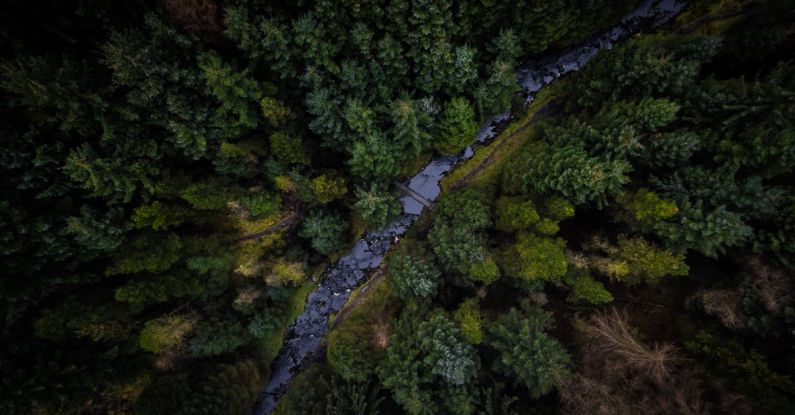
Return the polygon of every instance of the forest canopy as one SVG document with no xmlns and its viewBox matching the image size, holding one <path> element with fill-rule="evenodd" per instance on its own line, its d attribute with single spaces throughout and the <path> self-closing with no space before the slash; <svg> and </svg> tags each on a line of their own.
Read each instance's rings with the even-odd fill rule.
<svg viewBox="0 0 795 415">
<path fill-rule="evenodd" d="M 456 158 L 475 141 L 476 131 L 496 114 L 510 111 L 493 143 L 483 143 L 442 182 L 439 202 L 422 214 L 340 312 L 329 317 L 323 352 L 296 374 L 275 412 L 279 414 L 757 413 L 795 414 L 795 80 L 791 52 L 795 47 L 795 7 L 790 0 L 697 1 L 661 28 L 650 28 L 597 53 L 588 63 L 530 97 L 516 80 L 520 65 L 560 53 L 618 25 L 641 2 L 609 0 L 544 1 L 385 1 L 137 0 L 120 3 L 10 0 L 0 15 L 0 131 L 0 258 L 0 309 L 4 350 L 0 360 L 0 413 L 246 414 L 256 406 L 288 329 L 325 273 L 365 232 L 379 230 L 404 213 L 394 182 L 406 182 L 434 157 Z"/>
</svg>

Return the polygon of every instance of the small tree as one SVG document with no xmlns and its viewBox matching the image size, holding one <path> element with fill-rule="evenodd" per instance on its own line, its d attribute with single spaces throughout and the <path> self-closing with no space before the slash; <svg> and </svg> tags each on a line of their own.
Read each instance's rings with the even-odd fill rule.
<svg viewBox="0 0 795 415">
<path fill-rule="evenodd" d="M 420 347 L 426 354 L 425 363 L 431 367 L 431 372 L 442 377 L 447 382 L 454 385 L 462 385 L 469 382 L 477 373 L 477 354 L 474 348 L 464 340 L 460 330 L 442 314 L 438 313 L 419 326 Z"/>
<path fill-rule="evenodd" d="M 474 140 L 474 136 L 478 128 L 474 111 L 465 98 L 453 98 L 446 106 L 439 124 L 437 128 L 435 148 L 440 152 L 444 154 L 454 154 L 462 150 L 470 143 Z"/>
<path fill-rule="evenodd" d="M 314 210 L 306 219 L 299 234 L 302 237 L 309 240 L 313 248 L 318 252 L 324 255 L 328 255 L 338 249 L 347 229 L 347 224 L 340 216 L 321 210 Z"/>
<path fill-rule="evenodd" d="M 525 197 L 513 197 L 503 196 L 498 198 L 495 204 L 495 226 L 497 229 L 510 232 L 529 228 L 540 219 L 538 214 L 532 201 Z"/>
<path fill-rule="evenodd" d="M 528 389 L 531 397 L 538 398 L 549 392 L 556 383 L 569 374 L 570 357 L 563 345 L 544 331 L 547 326 L 552 322 L 551 314 L 532 309 L 528 316 L 522 316 L 517 310 L 512 308 L 509 312 L 499 318 L 497 325 L 490 331 L 490 345 L 500 352 L 500 357 L 495 363 L 496 369 L 506 374 L 516 376 Z"/>
<path fill-rule="evenodd" d="M 490 255 L 484 259 L 474 263 L 470 266 L 468 274 L 469 278 L 475 281 L 481 282 L 488 285 L 496 281 L 500 276 L 500 272 L 499 268 L 494 260 Z"/>
<path fill-rule="evenodd" d="M 312 179 L 309 185 L 315 200 L 321 204 L 327 204 L 334 200 L 344 197 L 347 192 L 346 179 L 335 173 L 326 173 Z"/>
<path fill-rule="evenodd" d="M 640 237 L 628 238 L 622 235 L 619 239 L 618 247 L 613 258 L 619 261 L 626 262 L 629 267 L 629 275 L 626 281 L 630 283 L 637 283 L 641 281 L 650 282 L 656 282 L 666 276 L 684 276 L 688 274 L 689 268 L 685 263 L 685 255 L 675 255 L 667 250 L 656 247 Z"/>
<path fill-rule="evenodd" d="M 377 359 L 380 355 L 379 350 L 374 347 L 371 328 L 367 321 L 363 319 L 345 320 L 342 325 L 332 331 L 328 338 L 327 357 L 328 363 L 332 370 L 346 380 L 365 381 L 374 373 Z"/>
<path fill-rule="evenodd" d="M 399 297 L 405 300 L 421 298 L 425 298 L 435 295 L 440 275 L 438 270 L 422 258 L 408 255 L 397 254 L 390 257 L 388 264 L 389 282 Z"/>
<path fill-rule="evenodd" d="M 483 322 L 477 298 L 470 298 L 461 303 L 459 307 L 454 314 L 454 320 L 458 323 L 463 335 L 470 344 L 476 345 L 481 343 L 484 335 L 482 326 Z"/>
<path fill-rule="evenodd" d="M 560 238 L 553 239 L 524 232 L 517 235 L 517 243 L 506 252 L 504 259 L 505 266 L 514 276 L 530 282 L 539 280 L 548 281 L 558 280 L 566 274 L 567 264 L 564 251 L 565 241 Z"/>
<path fill-rule="evenodd" d="M 566 283 L 572 289 L 566 301 L 577 303 L 582 302 L 595 305 L 609 303 L 613 301 L 613 295 L 606 289 L 602 283 L 587 275 L 579 275 L 572 277 L 566 277 Z"/>
<path fill-rule="evenodd" d="M 373 227 L 378 228 L 385 226 L 400 213 L 401 207 L 396 197 L 386 190 L 380 185 L 376 183 L 372 183 L 368 189 L 360 188 L 356 189 L 356 194 L 357 200 L 354 206 L 355 212 Z"/>
<path fill-rule="evenodd" d="M 186 336 L 194 327 L 196 322 L 194 317 L 183 315 L 171 315 L 147 321 L 140 333 L 139 338 L 140 345 L 143 350 L 155 353 L 159 353 L 171 349 L 180 348 Z"/>
<path fill-rule="evenodd" d="M 272 154 L 281 162 L 287 164 L 299 164 L 306 165 L 310 164 L 311 160 L 309 152 L 302 142 L 300 138 L 294 137 L 283 131 L 279 131 L 270 135 L 270 146 Z"/>
<path fill-rule="evenodd" d="M 623 193 L 617 198 L 617 202 L 626 211 L 622 218 L 632 225 L 648 226 L 671 217 L 678 213 L 678 208 L 674 201 L 661 198 L 653 192 L 644 188 L 642 188 L 632 193 Z"/>
</svg>

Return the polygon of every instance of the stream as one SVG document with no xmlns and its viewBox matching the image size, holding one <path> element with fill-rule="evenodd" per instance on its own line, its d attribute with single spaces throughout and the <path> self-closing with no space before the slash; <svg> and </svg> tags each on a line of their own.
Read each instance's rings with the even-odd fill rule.
<svg viewBox="0 0 795 415">
<path fill-rule="evenodd" d="M 354 245 L 349 254 L 339 259 L 337 263 L 325 270 L 316 289 L 308 295 L 303 311 L 286 330 L 282 347 L 271 367 L 272 372 L 254 411 L 255 415 L 266 415 L 272 413 L 279 398 L 286 392 L 293 377 L 309 363 L 322 347 L 321 342 L 328 329 L 328 317 L 343 307 L 353 289 L 366 280 L 383 259 L 388 250 L 417 220 L 425 206 L 409 196 L 404 196 L 399 199 L 404 211 L 395 221 L 379 231 L 368 232 Z M 642 31 L 652 29 L 666 23 L 684 8 L 684 3 L 677 0 L 645 0 L 635 11 L 624 18 L 619 25 L 588 41 L 554 54 L 526 61 L 517 69 L 517 78 L 527 97 L 528 102 L 532 101 L 535 93 L 564 74 L 578 70 L 602 49 L 609 49 L 617 42 Z M 494 116 L 484 124 L 477 133 L 473 143 L 458 155 L 436 157 L 407 183 L 408 187 L 429 201 L 434 202 L 441 192 L 439 184 L 442 178 L 461 161 L 469 159 L 479 147 L 487 145 L 509 123 L 511 116 L 510 111 Z"/>
</svg>

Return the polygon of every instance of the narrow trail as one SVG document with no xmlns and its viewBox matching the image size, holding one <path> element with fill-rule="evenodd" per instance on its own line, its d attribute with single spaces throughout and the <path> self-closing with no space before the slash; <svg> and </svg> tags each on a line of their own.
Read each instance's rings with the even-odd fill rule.
<svg viewBox="0 0 795 415">
<path fill-rule="evenodd" d="M 559 102 L 553 99 L 537 110 L 531 118 L 525 122 L 525 124 L 513 131 L 506 137 L 495 144 L 490 154 L 476 166 L 449 186 L 449 190 L 455 190 L 464 186 L 472 179 L 488 167 L 493 164 L 499 149 L 515 140 L 528 130 L 533 126 L 533 122 L 543 116 L 547 116 L 557 112 Z"/>
<path fill-rule="evenodd" d="M 297 212 L 293 212 L 275 224 L 261 231 L 243 236 L 232 240 L 228 243 L 233 244 L 249 240 L 257 239 L 289 227 L 298 223 L 301 215 Z"/>
</svg>

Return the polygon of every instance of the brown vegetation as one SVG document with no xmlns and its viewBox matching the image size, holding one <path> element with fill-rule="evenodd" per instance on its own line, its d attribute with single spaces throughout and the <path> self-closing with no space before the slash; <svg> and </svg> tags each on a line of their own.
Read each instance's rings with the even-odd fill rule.
<svg viewBox="0 0 795 415">
<path fill-rule="evenodd" d="M 218 3 L 214 0 L 162 0 L 161 2 L 172 23 L 187 34 L 195 36 L 205 42 L 215 44 L 220 43 L 224 39 L 220 22 L 220 13 Z"/>
<path fill-rule="evenodd" d="M 595 315 L 588 322 L 580 322 L 580 338 L 578 354 L 578 372 L 561 383 L 559 390 L 564 413 L 573 414 L 710 414 L 710 406 L 703 402 L 698 380 L 680 368 L 681 359 L 676 356 L 674 348 L 671 344 L 648 345 L 640 340 L 624 314 L 614 309 L 612 311 Z"/>
</svg>

